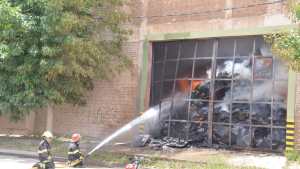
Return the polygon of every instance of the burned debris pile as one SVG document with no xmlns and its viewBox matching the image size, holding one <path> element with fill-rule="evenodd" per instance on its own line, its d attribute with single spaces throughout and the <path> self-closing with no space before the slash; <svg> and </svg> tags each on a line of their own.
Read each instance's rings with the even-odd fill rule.
<svg viewBox="0 0 300 169">
<path fill-rule="evenodd" d="M 173 144 L 180 148 L 182 143 L 198 147 L 205 147 L 209 146 L 208 130 L 209 112 L 212 111 L 212 145 L 217 148 L 225 148 L 233 146 L 239 148 L 249 148 L 272 149 L 280 151 L 284 149 L 285 129 L 278 129 L 266 126 L 276 125 L 285 126 L 286 108 L 285 103 L 279 102 L 276 104 L 271 104 L 272 86 L 272 81 L 260 81 L 252 86 L 252 80 L 243 77 L 250 77 L 251 61 L 245 61 L 236 64 L 231 61 L 226 61 L 221 69 L 216 71 L 216 79 L 237 79 L 235 80 L 214 80 L 216 81 L 207 80 L 197 84 L 192 90 L 190 98 L 190 102 L 184 103 L 182 107 L 177 107 L 176 111 L 170 107 L 170 116 L 161 120 L 161 131 L 160 140 L 153 140 L 152 147 L 161 147 L 165 145 L 170 146 Z M 240 72 L 231 73 L 232 66 L 239 67 Z M 279 99 L 284 100 L 284 95 L 274 94 Z M 181 104 L 178 100 L 172 104 Z M 213 104 L 207 100 L 214 100 Z M 172 119 L 176 121 L 168 121 L 168 118 Z M 254 89 L 255 87 L 255 92 L 251 93 Z M 186 119 L 188 122 L 184 122 Z"/>
<path fill-rule="evenodd" d="M 277 151 L 283 151 L 285 147 L 285 137 L 287 110 L 287 65 L 277 57 L 273 56 L 269 46 L 265 43 L 263 38 L 259 36 L 236 38 L 226 38 L 206 40 L 194 40 L 186 42 L 169 42 L 155 43 L 153 52 L 154 56 L 153 63 L 154 65 L 151 88 L 151 106 L 164 105 L 165 102 L 171 102 L 170 107 L 166 108 L 160 112 L 159 123 L 155 123 L 156 134 L 151 136 L 164 144 L 167 142 L 165 137 L 171 137 L 173 141 L 186 141 L 189 145 L 199 147 L 233 148 L 244 149 L 253 149 Z M 189 48 L 183 48 L 188 44 Z"/>
<path fill-rule="evenodd" d="M 161 139 L 155 139 L 153 138 L 149 135 L 140 135 L 136 137 L 133 143 L 133 146 L 138 147 L 143 147 L 148 146 L 153 149 L 156 150 L 161 150 L 165 147 L 176 148 L 186 148 L 190 146 L 191 144 L 191 142 L 187 141 L 188 140 L 178 138 L 170 137 L 164 137 Z"/>
</svg>

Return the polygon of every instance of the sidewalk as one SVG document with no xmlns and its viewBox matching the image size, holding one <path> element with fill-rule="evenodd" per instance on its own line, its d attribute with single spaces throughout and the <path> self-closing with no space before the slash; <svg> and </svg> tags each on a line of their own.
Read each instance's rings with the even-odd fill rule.
<svg viewBox="0 0 300 169">
<path fill-rule="evenodd" d="M 26 158 L 33 158 L 37 159 L 38 157 L 37 152 L 24 151 L 20 150 L 16 150 L 4 149 L 0 148 L 0 155 L 16 156 Z M 54 157 L 54 160 L 57 161 L 63 162 L 66 161 L 66 158 L 62 157 L 56 157 L 58 156 Z"/>
<path fill-rule="evenodd" d="M 12 150 L 4 149 L 0 149 L 0 156 L 7 156 L 7 157 L 11 156 L 22 159 L 26 159 L 30 160 L 34 159 L 38 159 L 37 153 L 33 152 L 18 150 Z M 55 157 L 56 164 L 56 168 L 64 169 L 68 169 L 68 167 L 65 167 L 65 163 L 66 159 L 62 157 Z M 101 167 L 91 166 L 88 168 L 83 168 L 86 169 L 122 169 L 120 168 L 110 168 L 104 167 L 106 168 Z M 1 157 L 0 159 L 0 164 L 1 162 Z"/>
</svg>

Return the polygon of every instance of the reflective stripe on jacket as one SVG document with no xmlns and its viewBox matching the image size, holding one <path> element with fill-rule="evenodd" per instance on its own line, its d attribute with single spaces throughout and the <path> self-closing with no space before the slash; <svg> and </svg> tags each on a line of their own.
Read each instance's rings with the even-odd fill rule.
<svg viewBox="0 0 300 169">
<path fill-rule="evenodd" d="M 49 143 L 44 139 L 40 142 L 38 150 L 38 154 L 40 162 L 45 164 L 46 163 L 53 163 L 53 160 L 51 152 L 51 147 Z"/>
<path fill-rule="evenodd" d="M 70 143 L 68 150 L 68 164 L 71 166 L 75 166 L 79 164 L 83 161 L 83 156 L 81 152 L 80 151 L 79 144 L 77 143 L 72 143 L 74 142 Z"/>
</svg>

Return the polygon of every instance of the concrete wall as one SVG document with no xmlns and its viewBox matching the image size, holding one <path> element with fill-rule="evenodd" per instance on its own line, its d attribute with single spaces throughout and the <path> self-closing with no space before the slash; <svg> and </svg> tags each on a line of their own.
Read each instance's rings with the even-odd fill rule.
<svg viewBox="0 0 300 169">
<path fill-rule="evenodd" d="M 297 73 L 296 82 L 296 98 L 295 103 L 296 101 L 295 110 L 295 138 L 296 148 L 299 149 L 300 149 L 300 73 Z"/>
</svg>

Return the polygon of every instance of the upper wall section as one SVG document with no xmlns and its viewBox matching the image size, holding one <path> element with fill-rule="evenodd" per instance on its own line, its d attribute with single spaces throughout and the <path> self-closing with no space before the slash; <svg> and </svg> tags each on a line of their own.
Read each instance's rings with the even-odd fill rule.
<svg viewBox="0 0 300 169">
<path fill-rule="evenodd" d="M 220 30 L 226 30 L 272 26 L 287 25 L 292 23 L 287 16 L 287 0 L 140 0 L 143 7 L 139 8 L 145 11 L 135 13 L 141 16 L 135 16 L 144 23 L 144 30 L 146 34 L 163 33 L 188 32 L 196 32 Z"/>
</svg>

